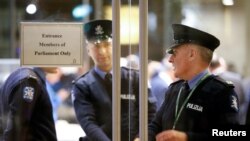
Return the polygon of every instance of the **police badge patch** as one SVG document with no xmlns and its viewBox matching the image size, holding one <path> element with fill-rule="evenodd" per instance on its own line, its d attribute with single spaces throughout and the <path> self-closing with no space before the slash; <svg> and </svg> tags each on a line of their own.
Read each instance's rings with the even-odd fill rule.
<svg viewBox="0 0 250 141">
<path fill-rule="evenodd" d="M 24 88 L 23 91 L 23 99 L 27 102 L 31 102 L 33 100 L 34 96 L 34 88 L 32 87 L 28 87 L 28 86 Z"/>
<path fill-rule="evenodd" d="M 237 98 L 234 96 L 232 96 L 231 99 L 231 107 L 238 111 L 238 107 Z"/>
</svg>

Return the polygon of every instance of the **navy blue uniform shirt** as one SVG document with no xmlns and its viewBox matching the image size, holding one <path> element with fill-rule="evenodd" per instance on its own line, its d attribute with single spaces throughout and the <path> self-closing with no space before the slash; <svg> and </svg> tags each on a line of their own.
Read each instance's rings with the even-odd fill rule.
<svg viewBox="0 0 250 141">
<path fill-rule="evenodd" d="M 87 141 L 112 141 L 112 96 L 108 93 L 106 88 L 102 77 L 98 75 L 94 69 L 92 69 L 87 73 L 77 79 L 73 86 L 72 92 L 74 108 L 75 108 L 77 118 L 81 126 L 85 132 L 87 136 L 82 140 Z M 139 134 L 139 75 L 138 71 L 127 69 L 129 68 L 121 68 L 121 141 L 125 141 L 132 140 Z M 150 122 L 155 115 L 156 109 L 156 98 L 149 93 L 148 118 Z"/>
</svg>

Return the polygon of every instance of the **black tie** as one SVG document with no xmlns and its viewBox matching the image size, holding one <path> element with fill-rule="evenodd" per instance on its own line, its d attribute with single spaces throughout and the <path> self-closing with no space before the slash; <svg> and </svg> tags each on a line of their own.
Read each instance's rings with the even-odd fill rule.
<svg viewBox="0 0 250 141">
<path fill-rule="evenodd" d="M 183 90 L 181 92 L 180 95 L 179 103 L 178 108 L 179 106 L 178 111 L 179 111 L 182 105 L 187 97 L 190 90 L 189 86 L 186 80 L 182 85 L 181 89 Z"/>
<path fill-rule="evenodd" d="M 111 73 L 107 73 L 105 76 L 105 82 L 107 89 L 108 92 L 111 96 L 112 94 L 112 74 Z"/>
<path fill-rule="evenodd" d="M 184 81 L 183 86 L 183 90 L 185 91 L 182 91 L 186 93 L 186 95 L 187 95 L 190 89 L 187 81 Z"/>
<path fill-rule="evenodd" d="M 184 110 L 185 108 L 184 102 L 188 96 L 190 90 L 189 89 L 188 83 L 186 81 L 182 84 L 181 89 L 181 93 L 179 95 L 179 100 L 177 104 L 178 104 L 178 110 L 177 108 L 176 119 L 178 115 L 178 121 L 177 121 L 178 123 L 175 128 L 176 129 L 187 129 L 187 125 L 188 127 L 187 123 L 187 121 L 188 123 L 187 118 L 185 118 L 187 114 L 188 114 L 186 110 Z M 182 106 L 184 106 L 182 111 L 180 111 Z"/>
</svg>

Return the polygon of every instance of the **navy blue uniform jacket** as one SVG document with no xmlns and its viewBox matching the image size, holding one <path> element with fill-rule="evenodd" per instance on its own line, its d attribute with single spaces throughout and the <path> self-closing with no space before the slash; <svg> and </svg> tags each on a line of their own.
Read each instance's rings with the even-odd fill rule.
<svg viewBox="0 0 250 141">
<path fill-rule="evenodd" d="M 225 126 L 235 125 L 239 123 L 238 118 L 238 109 L 237 96 L 233 88 L 233 85 L 227 83 L 219 78 L 215 76 L 211 75 L 202 82 L 196 89 L 188 101 L 183 110 L 177 123 L 175 130 L 183 131 L 187 133 L 189 141 L 204 141 L 209 140 L 209 137 L 211 137 L 213 128 L 221 128 Z M 165 130 L 172 129 L 174 124 L 176 103 L 178 93 L 183 82 L 183 79 L 170 85 L 169 90 L 167 91 L 165 100 L 159 111 L 158 111 L 154 120 L 149 125 L 149 141 L 155 141 L 155 136 L 159 133 Z"/>
<path fill-rule="evenodd" d="M 45 74 L 41 69 L 37 68 L 33 69 L 29 68 L 20 68 L 11 74 L 5 82 L 0 92 L 0 141 L 28 141 L 32 140 L 41 141 L 57 141 L 54 122 L 52 114 L 52 106 L 48 94 L 46 90 L 45 81 Z"/>
<path fill-rule="evenodd" d="M 72 94 L 73 98 L 73 102 L 76 113 L 77 118 L 81 126 L 85 132 L 87 136 L 82 140 L 87 141 L 108 141 L 112 140 L 112 96 L 108 94 L 103 81 L 101 77 L 93 69 L 78 79 L 73 86 Z M 139 76 L 138 71 L 132 70 L 125 68 L 121 68 L 121 141 L 133 140 L 139 132 L 139 83 Z M 156 99 L 149 92 L 148 118 L 150 122 L 155 115 L 156 109 Z M 129 80 L 129 75 L 131 75 L 131 80 Z"/>
</svg>

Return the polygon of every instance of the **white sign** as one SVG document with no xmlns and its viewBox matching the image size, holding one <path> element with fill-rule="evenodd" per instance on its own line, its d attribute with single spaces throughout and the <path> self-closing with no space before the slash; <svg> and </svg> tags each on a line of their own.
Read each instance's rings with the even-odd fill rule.
<svg viewBox="0 0 250 141">
<path fill-rule="evenodd" d="M 56 22 L 21 22 L 21 66 L 32 66 L 49 67 L 72 66 L 83 66 L 83 23 L 68 23 L 62 22 L 64 23 Z"/>
</svg>

